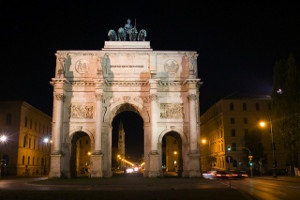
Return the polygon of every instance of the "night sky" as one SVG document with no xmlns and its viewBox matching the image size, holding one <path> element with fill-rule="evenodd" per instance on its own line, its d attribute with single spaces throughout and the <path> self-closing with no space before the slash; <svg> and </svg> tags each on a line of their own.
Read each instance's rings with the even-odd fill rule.
<svg viewBox="0 0 300 200">
<path fill-rule="evenodd" d="M 17 1 L 12 0 L 0 2 L 1 33 L 1 56 L 0 63 L 2 72 L 0 82 L 1 100 L 24 100 L 52 116 L 53 89 L 49 82 L 54 77 L 55 67 L 55 53 L 59 50 L 101 50 L 108 39 L 107 34 L 110 29 L 117 29 L 124 26 L 128 17 L 136 22 L 137 30 L 145 29 L 148 35 L 146 39 L 150 43 L 152 50 L 190 50 L 198 52 L 198 72 L 203 84 L 200 89 L 200 111 L 204 112 L 221 98 L 238 92 L 265 93 L 270 93 L 272 89 L 272 71 L 276 60 L 287 57 L 292 52 L 298 58 L 300 54 L 300 9 L 299 2 L 280 1 L 276 2 L 252 1 L 139 1 L 101 1 L 97 0 L 73 1 L 43 1 L 39 3 L 28 1 Z"/>
</svg>

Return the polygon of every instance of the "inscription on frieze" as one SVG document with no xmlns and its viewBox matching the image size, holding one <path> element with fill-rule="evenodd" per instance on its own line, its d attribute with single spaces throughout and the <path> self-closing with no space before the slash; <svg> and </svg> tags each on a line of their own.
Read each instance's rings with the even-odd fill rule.
<svg viewBox="0 0 300 200">
<path fill-rule="evenodd" d="M 160 106 L 160 118 L 169 119 L 179 119 L 184 118 L 184 114 L 183 105 L 182 103 L 161 103 Z"/>
<path fill-rule="evenodd" d="M 142 68 L 145 66 L 141 65 L 112 65 L 109 67 L 114 68 Z"/>
</svg>

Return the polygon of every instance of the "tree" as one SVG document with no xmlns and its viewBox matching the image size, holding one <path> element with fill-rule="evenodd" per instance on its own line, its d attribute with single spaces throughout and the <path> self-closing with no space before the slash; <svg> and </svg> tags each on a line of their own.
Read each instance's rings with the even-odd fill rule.
<svg viewBox="0 0 300 200">
<path fill-rule="evenodd" d="M 291 175 L 294 175 L 294 167 L 299 167 L 300 163 L 299 159 L 300 157 L 299 153 L 300 151 L 300 72 L 299 65 L 297 65 L 294 55 L 290 54 L 287 59 L 281 59 L 275 63 L 273 77 L 274 84 L 273 87 L 272 100 L 273 122 L 273 126 L 275 131 L 280 134 L 281 138 L 284 142 L 285 152 L 287 160 L 287 164 L 291 167 Z"/>
<path fill-rule="evenodd" d="M 260 171 L 260 162 L 263 161 L 264 161 L 269 158 L 267 158 L 265 152 L 264 154 L 264 149 L 263 145 L 261 141 L 262 136 L 261 132 L 257 129 L 253 129 L 253 130 L 246 134 L 245 135 L 245 146 L 248 147 L 251 152 L 251 154 L 253 157 L 252 161 L 251 163 L 254 164 L 254 170 L 257 171 L 255 172 Z M 245 161 L 249 162 L 248 154 L 247 150 L 243 150 L 245 151 L 245 155 L 247 155 L 247 157 L 245 157 Z M 250 164 L 250 162 L 248 163 Z"/>
</svg>

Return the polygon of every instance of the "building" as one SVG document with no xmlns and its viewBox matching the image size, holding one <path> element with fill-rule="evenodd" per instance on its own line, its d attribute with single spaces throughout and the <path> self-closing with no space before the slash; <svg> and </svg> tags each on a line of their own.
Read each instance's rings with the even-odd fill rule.
<svg viewBox="0 0 300 200">
<path fill-rule="evenodd" d="M 28 175 L 29 176 L 37 176 L 46 175 L 49 173 L 50 159 L 51 123 L 51 117 L 24 101 L 2 101 L 0 104 L 0 136 L 5 139 L 1 140 L 0 145 L 1 169 L 1 175 L 3 176 L 7 175 L 22 176 Z"/>
<path fill-rule="evenodd" d="M 211 107 L 200 117 L 201 121 L 201 164 L 201 169 L 206 170 L 217 169 L 226 170 L 230 169 L 245 170 L 261 175 L 271 173 L 273 168 L 273 161 L 277 160 L 277 170 L 281 169 L 285 169 L 285 162 L 283 154 L 283 145 L 276 134 L 272 130 L 272 123 L 269 119 L 271 114 L 271 97 L 267 95 L 251 95 L 237 94 L 221 99 Z M 258 124 L 263 120 L 268 123 L 268 127 L 262 129 Z M 271 147 L 273 137 L 276 145 L 276 151 Z"/>
</svg>

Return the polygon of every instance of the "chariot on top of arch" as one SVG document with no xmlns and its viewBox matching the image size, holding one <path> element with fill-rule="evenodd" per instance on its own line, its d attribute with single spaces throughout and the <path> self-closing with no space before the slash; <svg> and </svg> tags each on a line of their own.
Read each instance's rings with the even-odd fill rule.
<svg viewBox="0 0 300 200">
<path fill-rule="evenodd" d="M 124 26 L 119 28 L 117 34 L 115 30 L 111 29 L 108 32 L 108 36 L 110 41 L 145 41 L 146 37 L 147 37 L 147 33 L 145 29 L 141 29 L 138 33 L 136 26 L 136 22 L 134 26 L 131 24 L 131 20 L 127 18 L 127 22 Z"/>
</svg>

